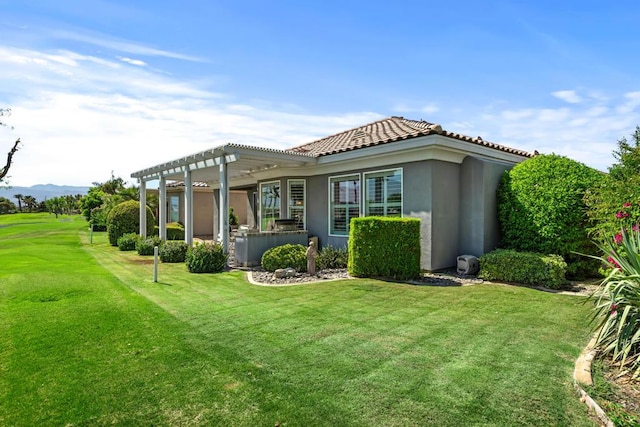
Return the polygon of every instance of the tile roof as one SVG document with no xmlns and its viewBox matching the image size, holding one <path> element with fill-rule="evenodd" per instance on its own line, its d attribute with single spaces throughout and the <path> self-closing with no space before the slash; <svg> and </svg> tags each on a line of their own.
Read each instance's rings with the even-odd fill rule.
<svg viewBox="0 0 640 427">
<path fill-rule="evenodd" d="M 436 134 L 510 153 L 527 157 L 531 157 L 533 153 L 528 152 L 485 141 L 480 136 L 472 137 L 444 130 L 440 125 L 431 123 L 421 120 L 412 120 L 394 116 L 355 128 L 286 150 L 292 152 L 309 154 L 317 157 L 400 141 L 418 137 Z"/>
</svg>

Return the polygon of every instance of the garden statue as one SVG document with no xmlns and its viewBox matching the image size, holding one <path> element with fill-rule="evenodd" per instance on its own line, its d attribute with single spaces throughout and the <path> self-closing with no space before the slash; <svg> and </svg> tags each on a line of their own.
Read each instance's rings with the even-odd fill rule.
<svg viewBox="0 0 640 427">
<path fill-rule="evenodd" d="M 310 241 L 308 247 L 306 251 L 307 261 L 307 273 L 310 275 L 315 275 L 316 273 L 315 268 L 316 270 L 315 261 L 315 260 L 318 254 L 317 253 L 317 248 L 316 250 L 314 241 Z"/>
</svg>

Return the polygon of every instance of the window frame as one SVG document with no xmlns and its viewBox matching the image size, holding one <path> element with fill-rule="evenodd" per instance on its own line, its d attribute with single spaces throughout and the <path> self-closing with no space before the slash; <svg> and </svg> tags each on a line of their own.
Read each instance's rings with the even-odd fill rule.
<svg viewBox="0 0 640 427">
<path fill-rule="evenodd" d="M 292 183 L 302 183 L 302 222 L 302 228 L 298 227 L 299 230 L 305 230 L 307 223 L 307 208 L 306 185 L 306 179 L 300 178 L 296 178 L 292 179 L 287 179 L 287 218 L 293 219 L 294 217 L 292 214 L 292 208 L 297 206 L 292 204 L 293 200 L 291 196 L 291 187 Z"/>
<path fill-rule="evenodd" d="M 403 167 L 393 168 L 371 171 L 363 172 L 362 185 L 363 185 L 362 212 L 362 216 L 373 216 L 396 217 L 404 217 L 404 184 Z M 401 198 L 399 206 L 400 214 L 399 216 L 391 216 L 386 214 L 382 215 L 372 215 L 368 212 L 370 204 L 369 205 L 367 198 L 368 190 L 367 175 L 384 174 L 388 172 L 394 172 L 399 172 L 400 184 L 400 196 Z M 385 212 L 388 210 L 388 202 L 386 200 L 381 203 L 383 205 Z M 385 178 L 390 175 L 384 175 Z M 385 184 L 385 192 L 387 188 Z"/>
<path fill-rule="evenodd" d="M 277 184 L 279 189 L 277 211 L 278 209 L 278 217 L 272 219 L 280 219 L 282 212 L 282 186 L 280 180 L 273 180 L 259 183 L 259 203 L 260 201 L 259 210 L 259 226 L 261 232 L 266 231 L 271 231 L 263 228 L 264 213 L 263 192 L 263 187 L 268 185 Z"/>
<path fill-rule="evenodd" d="M 180 220 L 180 195 L 172 195 L 174 194 L 168 196 L 168 208 L 169 213 L 168 218 L 167 217 L 169 223 L 174 222 L 179 222 Z M 177 204 L 175 206 L 177 208 L 174 212 L 173 207 L 174 207 L 173 202 L 175 200 L 177 200 Z M 178 217 L 174 219 L 173 215 L 175 211 L 176 216 Z"/>
<path fill-rule="evenodd" d="M 360 217 L 362 216 L 362 182 L 361 173 L 353 173 L 351 174 L 337 175 L 328 177 L 328 235 L 334 237 L 349 237 L 349 225 L 351 218 Z M 334 196 L 332 183 L 336 181 L 341 182 L 354 180 L 356 177 L 359 184 L 358 204 L 357 202 L 358 215 L 352 217 L 348 215 L 349 204 L 345 204 L 347 211 L 346 231 L 344 234 L 340 233 L 336 233 L 333 227 L 334 212 L 335 208 L 333 194 Z"/>
</svg>

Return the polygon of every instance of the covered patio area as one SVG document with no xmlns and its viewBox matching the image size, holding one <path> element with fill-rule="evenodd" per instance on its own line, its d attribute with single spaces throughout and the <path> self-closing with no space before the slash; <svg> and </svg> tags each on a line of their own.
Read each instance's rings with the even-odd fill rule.
<svg viewBox="0 0 640 427">
<path fill-rule="evenodd" d="M 158 181 L 159 212 L 158 219 L 159 235 L 162 240 L 166 239 L 167 210 L 167 194 L 166 190 L 168 181 L 184 181 L 184 212 L 185 242 L 190 245 L 193 243 L 194 233 L 193 182 L 206 182 L 214 191 L 214 216 L 213 220 L 214 240 L 219 242 L 228 254 L 229 248 L 229 189 L 255 188 L 259 180 L 266 179 L 289 169 L 296 169 L 317 163 L 317 158 L 310 154 L 232 144 L 227 144 L 131 173 L 131 177 L 137 179 L 140 187 L 140 235 L 146 237 L 146 217 L 144 209 L 147 198 L 146 192 L 149 181 Z"/>
</svg>

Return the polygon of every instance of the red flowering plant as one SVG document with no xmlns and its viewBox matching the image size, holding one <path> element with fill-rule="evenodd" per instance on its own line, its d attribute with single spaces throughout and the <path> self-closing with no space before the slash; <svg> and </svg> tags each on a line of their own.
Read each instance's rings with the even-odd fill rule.
<svg viewBox="0 0 640 427">
<path fill-rule="evenodd" d="M 625 368 L 633 371 L 635 376 L 640 375 L 640 226 L 636 223 L 630 224 L 627 220 L 633 216 L 629 210 L 638 208 L 637 204 L 625 203 L 622 209 L 616 217 L 625 222 L 618 233 L 611 239 L 601 244 L 600 248 L 605 255 L 600 259 L 610 267 L 607 274 L 591 297 L 595 302 L 592 320 L 598 332 L 596 339 L 596 345 L 603 356 L 610 356 L 614 363 L 618 363 L 621 369 Z"/>
</svg>

